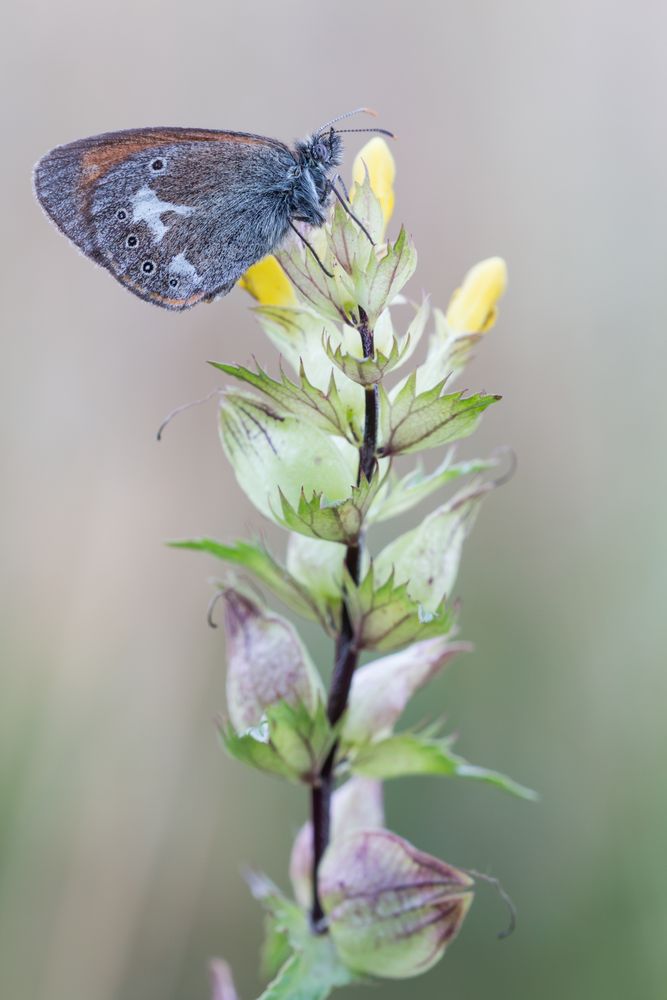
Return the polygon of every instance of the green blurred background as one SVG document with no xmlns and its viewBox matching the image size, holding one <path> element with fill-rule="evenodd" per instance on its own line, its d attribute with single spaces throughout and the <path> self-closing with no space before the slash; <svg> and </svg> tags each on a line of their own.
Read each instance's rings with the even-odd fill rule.
<svg viewBox="0 0 667 1000">
<path fill-rule="evenodd" d="M 179 418 L 157 446 L 154 433 L 164 413 L 218 384 L 206 359 L 274 362 L 241 293 L 180 316 L 149 308 L 83 259 L 48 225 L 30 195 L 30 166 L 50 146 L 100 131 L 148 124 L 180 124 L 256 131 L 289 139 L 358 104 L 370 104 L 399 135 L 396 223 L 406 221 L 421 254 L 413 294 L 424 288 L 442 305 L 466 269 L 481 257 L 501 253 L 510 265 L 510 287 L 500 317 L 463 384 L 504 394 L 465 453 L 485 454 L 498 443 L 512 443 L 520 458 L 516 478 L 488 502 L 466 550 L 460 584 L 464 633 L 478 648 L 416 702 L 412 719 L 441 707 L 469 759 L 505 770 L 543 793 L 541 805 L 524 804 L 485 787 L 430 780 L 396 782 L 387 789 L 389 824 L 428 852 L 499 875 L 516 899 L 521 919 L 513 939 L 495 941 L 505 917 L 492 890 L 481 890 L 463 933 L 443 963 L 418 982 L 380 986 L 382 997 L 575 1000 L 665 997 L 667 917 L 666 835 L 665 442 L 667 132 L 664 118 L 667 10 L 660 2 L 610 3 L 602 0 L 415 2 L 266 3 L 46 0 L 12 1 L 3 17 L 3 208 L 2 521 L 0 752 L 0 994 L 8 1000 L 195 1000 L 208 997 L 206 960 L 217 953 L 231 960 L 243 998 L 256 996 L 260 915 L 242 883 L 239 866 L 249 860 L 285 885 L 286 855 L 305 810 L 304 794 L 227 761 L 217 746 L 212 719 L 224 700 L 223 640 L 204 621 L 214 565 L 203 557 L 166 550 L 163 539 L 205 533 L 231 540 L 260 526 L 222 459 L 212 404 Z M 307 636 L 320 663 L 332 655 L 312 630 Z M 349 136 L 347 166 L 362 143 Z"/>
</svg>

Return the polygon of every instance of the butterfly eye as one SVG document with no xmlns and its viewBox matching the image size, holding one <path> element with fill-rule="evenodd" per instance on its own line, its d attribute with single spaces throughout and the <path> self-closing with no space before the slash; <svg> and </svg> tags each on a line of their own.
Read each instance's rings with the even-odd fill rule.
<svg viewBox="0 0 667 1000">
<path fill-rule="evenodd" d="M 126 246 L 129 248 L 135 248 L 138 244 L 138 237 L 134 234 L 130 234 L 126 240 Z"/>
<path fill-rule="evenodd" d="M 164 160 L 160 158 L 155 158 L 151 163 L 151 168 L 153 172 L 158 173 L 163 172 L 165 168 L 165 164 Z"/>
<path fill-rule="evenodd" d="M 123 209 L 119 209 L 116 214 L 117 219 L 121 221 L 123 221 L 127 219 L 127 211 Z"/>
<path fill-rule="evenodd" d="M 177 278 L 172 277 L 169 281 L 169 287 L 174 288 L 178 287 L 179 282 Z"/>
<path fill-rule="evenodd" d="M 153 273 L 155 269 L 155 265 L 153 261 L 149 260 L 145 260 L 142 264 L 142 270 L 144 274 L 148 275 Z"/>
</svg>

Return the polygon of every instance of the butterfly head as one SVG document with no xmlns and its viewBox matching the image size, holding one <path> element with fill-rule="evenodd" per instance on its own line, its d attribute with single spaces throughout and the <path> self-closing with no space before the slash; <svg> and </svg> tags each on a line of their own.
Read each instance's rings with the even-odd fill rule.
<svg viewBox="0 0 667 1000">
<path fill-rule="evenodd" d="M 301 166 L 316 172 L 328 173 L 340 164 L 342 159 L 343 141 L 339 134 L 332 129 L 324 133 L 314 133 L 305 140 L 296 144 L 296 153 Z"/>
</svg>

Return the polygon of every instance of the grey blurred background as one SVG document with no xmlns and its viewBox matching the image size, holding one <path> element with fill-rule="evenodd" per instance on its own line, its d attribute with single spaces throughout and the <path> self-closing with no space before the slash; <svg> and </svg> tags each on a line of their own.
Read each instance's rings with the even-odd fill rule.
<svg viewBox="0 0 667 1000">
<path fill-rule="evenodd" d="M 413 719 L 441 704 L 469 759 L 505 770 L 543 793 L 541 805 L 528 805 L 482 787 L 425 779 L 388 787 L 388 821 L 398 832 L 449 861 L 499 874 L 516 899 L 521 919 L 513 939 L 495 941 L 505 917 L 493 892 L 481 890 L 463 934 L 444 962 L 417 983 L 381 985 L 381 996 L 583 1000 L 664 997 L 667 923 L 665 665 L 665 319 L 667 8 L 659 2 L 558 1 L 268 3 L 35 0 L 5 7 L 3 21 L 3 189 L 2 518 L 0 753 L 0 994 L 10 1000 L 195 1000 L 208 997 L 206 960 L 217 953 L 231 960 L 243 998 L 257 996 L 261 918 L 238 873 L 248 860 L 285 885 L 286 856 L 305 809 L 304 794 L 227 761 L 217 745 L 212 719 L 224 700 L 223 639 L 204 624 L 212 561 L 164 548 L 163 539 L 207 533 L 230 541 L 260 526 L 222 458 L 211 404 L 179 418 L 158 446 L 154 433 L 165 412 L 218 384 L 206 360 L 275 362 L 239 290 L 222 302 L 178 316 L 144 305 L 81 257 L 48 224 L 30 195 L 31 164 L 51 146 L 100 131 L 152 124 L 176 124 L 256 131 L 290 139 L 359 104 L 370 104 L 399 135 L 396 224 L 406 221 L 421 255 L 413 291 L 429 290 L 442 305 L 472 262 L 495 253 L 508 259 L 511 284 L 500 314 L 464 384 L 504 394 L 465 453 L 485 454 L 497 443 L 512 443 L 521 463 L 515 479 L 488 502 L 466 550 L 461 580 L 464 633 L 478 648 L 414 705 Z M 313 630 L 306 634 L 319 663 L 329 664 L 330 652 Z M 364 138 L 349 136 L 347 170 Z"/>
</svg>

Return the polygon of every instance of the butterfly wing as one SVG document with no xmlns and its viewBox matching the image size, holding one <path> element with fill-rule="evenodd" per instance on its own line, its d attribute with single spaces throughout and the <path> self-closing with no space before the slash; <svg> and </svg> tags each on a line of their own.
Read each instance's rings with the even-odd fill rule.
<svg viewBox="0 0 667 1000">
<path fill-rule="evenodd" d="M 58 227 L 87 255 L 108 269 L 123 285 L 142 298 L 169 309 L 183 309 L 228 292 L 249 266 L 274 249 L 288 231 L 288 194 L 296 161 L 288 148 L 275 140 L 243 133 L 167 128 L 129 131 L 98 136 L 55 149 L 39 162 L 35 171 L 35 188 L 39 201 Z"/>
</svg>

